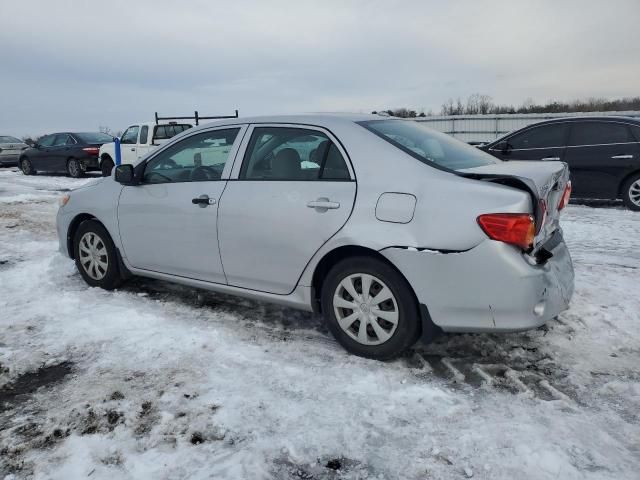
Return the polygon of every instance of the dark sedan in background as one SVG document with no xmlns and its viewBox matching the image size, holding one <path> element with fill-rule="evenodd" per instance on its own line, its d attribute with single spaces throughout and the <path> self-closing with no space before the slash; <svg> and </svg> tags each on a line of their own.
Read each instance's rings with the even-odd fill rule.
<svg viewBox="0 0 640 480">
<path fill-rule="evenodd" d="M 41 172 L 65 172 L 70 176 L 76 178 L 82 176 L 86 171 L 99 170 L 98 153 L 102 145 L 113 141 L 113 136 L 97 132 L 82 132 L 78 133 L 64 132 L 43 136 L 30 148 L 22 152 L 19 158 L 19 165 L 24 175 L 31 175 Z"/>
<path fill-rule="evenodd" d="M 530 125 L 498 139 L 479 148 L 503 160 L 563 161 L 569 164 L 574 198 L 608 199 L 622 199 L 627 207 L 640 212 L 640 119 L 625 117 L 593 117 L 573 117 L 550 120 Z"/>
<path fill-rule="evenodd" d="M 16 166 L 20 155 L 22 151 L 28 148 L 28 145 L 16 137 L 4 135 L 0 135 L 0 167 L 9 166 Z"/>
</svg>

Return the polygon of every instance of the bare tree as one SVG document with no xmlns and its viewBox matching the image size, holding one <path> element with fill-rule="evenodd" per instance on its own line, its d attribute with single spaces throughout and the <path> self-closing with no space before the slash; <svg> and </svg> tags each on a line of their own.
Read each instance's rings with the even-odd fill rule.
<svg viewBox="0 0 640 480">
<path fill-rule="evenodd" d="M 108 126 L 99 125 L 99 132 L 109 135 L 112 135 L 112 131 L 110 127 Z"/>
</svg>

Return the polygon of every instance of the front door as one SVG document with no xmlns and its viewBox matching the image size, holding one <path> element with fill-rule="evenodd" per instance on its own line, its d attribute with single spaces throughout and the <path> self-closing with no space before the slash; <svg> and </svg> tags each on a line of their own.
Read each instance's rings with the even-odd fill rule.
<svg viewBox="0 0 640 480">
<path fill-rule="evenodd" d="M 579 198 L 616 198 L 622 181 L 634 168 L 640 153 L 640 149 L 627 124 L 613 121 L 608 122 L 594 120 L 573 123 L 565 161 L 569 164 L 572 180 L 573 196 Z"/>
<path fill-rule="evenodd" d="M 121 137 L 120 143 L 121 145 L 121 163 L 126 164 L 136 164 L 138 158 L 137 153 L 138 136 L 139 132 L 139 126 L 135 125 L 127 128 Z"/>
<path fill-rule="evenodd" d="M 118 206 L 118 223 L 125 256 L 130 265 L 135 268 L 217 283 L 226 283 L 219 252 L 217 231 L 216 227 L 220 197 L 224 189 L 231 165 L 240 141 L 242 126 L 221 128 L 191 135 L 159 152 L 146 162 L 140 185 L 123 187 Z"/>
<path fill-rule="evenodd" d="M 228 283 L 235 286 L 279 294 L 287 294 L 293 291 L 306 265 L 319 248 L 337 232 L 348 220 L 355 200 L 356 184 L 346 161 L 346 156 L 328 132 L 315 127 L 254 126 L 249 134 L 241 169 L 235 168 L 221 199 L 219 218 L 219 235 L 221 255 Z"/>
<path fill-rule="evenodd" d="M 567 122 L 559 122 L 536 126 L 515 134 L 506 139 L 507 144 L 505 149 L 500 151 L 496 151 L 492 148 L 490 153 L 504 160 L 527 160 L 550 161 L 563 161 L 568 132 Z"/>
<path fill-rule="evenodd" d="M 29 151 L 29 159 L 34 169 L 38 171 L 47 171 L 50 166 L 51 149 L 54 141 L 57 135 L 53 134 L 45 136 L 38 140 L 37 146 L 33 149 Z"/>
</svg>

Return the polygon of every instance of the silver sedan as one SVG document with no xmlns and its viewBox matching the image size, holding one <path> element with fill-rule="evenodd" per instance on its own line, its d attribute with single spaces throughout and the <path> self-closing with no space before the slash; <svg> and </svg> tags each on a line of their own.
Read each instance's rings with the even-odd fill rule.
<svg viewBox="0 0 640 480">
<path fill-rule="evenodd" d="M 355 116 L 304 115 L 232 119 L 187 130 L 141 160 L 137 165 L 120 165 L 110 176 L 62 197 L 57 223 L 61 251 L 75 260 L 79 272 L 89 285 L 113 290 L 131 275 L 145 276 L 322 313 L 333 335 L 347 350 L 361 356 L 380 359 L 395 357 L 419 339 L 429 341 L 439 332 L 507 332 L 535 328 L 567 308 L 573 292 L 573 266 L 558 222 L 570 195 L 569 171 L 562 162 L 505 162 L 412 121 L 365 115 Z"/>
<path fill-rule="evenodd" d="M 26 143 L 16 137 L 4 135 L 0 135 L 0 167 L 7 166 L 17 166 L 20 154 L 29 147 Z"/>
</svg>

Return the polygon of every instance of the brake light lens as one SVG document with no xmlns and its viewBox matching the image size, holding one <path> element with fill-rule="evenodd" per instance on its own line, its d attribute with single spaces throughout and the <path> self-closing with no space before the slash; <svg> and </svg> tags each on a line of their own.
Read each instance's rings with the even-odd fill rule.
<svg viewBox="0 0 640 480">
<path fill-rule="evenodd" d="M 572 191 L 572 185 L 570 180 L 566 185 L 562 196 L 558 205 L 558 211 L 562 210 L 564 208 L 568 205 L 570 198 L 571 193 Z"/>
<path fill-rule="evenodd" d="M 482 229 L 487 235 L 491 239 L 518 246 L 525 250 L 532 248 L 535 235 L 535 223 L 533 217 L 528 214 L 507 213 L 481 214 L 477 219 L 478 223 Z"/>
<path fill-rule="evenodd" d="M 86 147 L 82 149 L 82 150 L 90 155 L 93 155 L 98 156 L 99 152 L 99 148 L 97 147 Z"/>
</svg>

